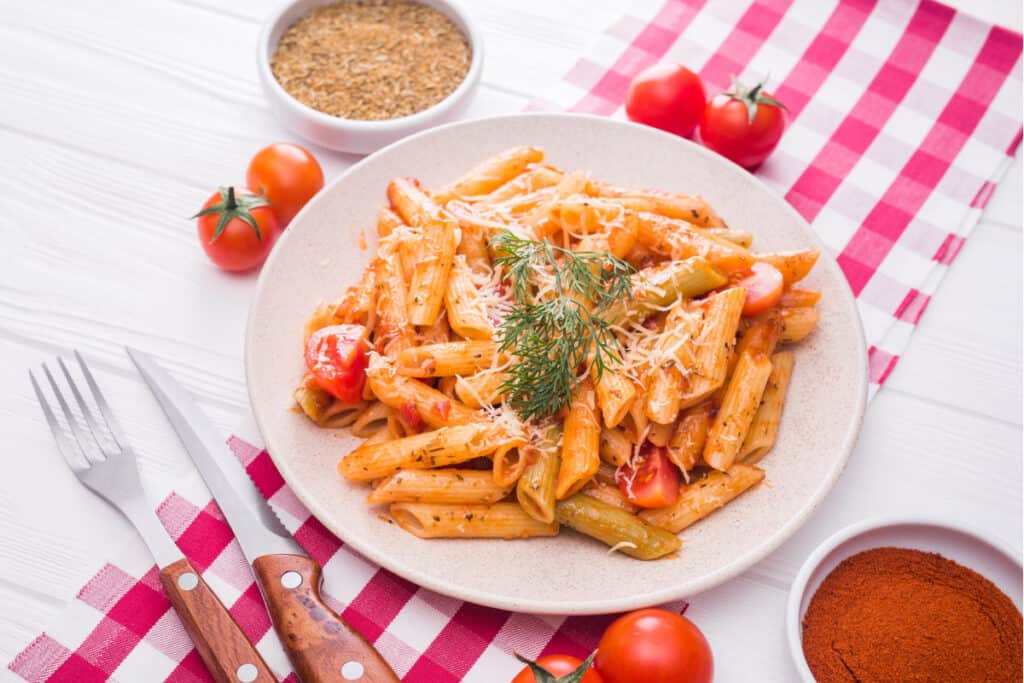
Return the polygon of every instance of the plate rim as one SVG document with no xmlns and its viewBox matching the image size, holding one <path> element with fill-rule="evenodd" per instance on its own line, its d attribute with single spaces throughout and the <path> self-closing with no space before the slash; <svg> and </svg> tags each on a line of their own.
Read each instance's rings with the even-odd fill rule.
<svg viewBox="0 0 1024 683">
<path fill-rule="evenodd" d="M 820 237 L 792 205 L 758 178 L 741 167 L 690 140 L 639 124 L 596 115 L 556 112 L 526 112 L 457 121 L 428 129 L 398 140 L 365 157 L 337 176 L 304 206 L 278 241 L 260 272 L 247 317 L 244 345 L 244 364 L 247 394 L 253 417 L 265 448 L 284 480 L 310 513 L 332 533 L 367 559 L 423 588 L 480 605 L 516 612 L 564 615 L 589 615 L 619 612 L 665 603 L 695 595 L 731 580 L 774 552 L 806 522 L 833 488 L 844 470 L 857 443 L 863 423 L 869 386 L 867 348 L 862 320 L 852 291 L 838 264 Z M 450 583 L 402 563 L 392 562 L 387 555 L 360 541 L 347 539 L 331 521 L 331 516 L 299 486 L 294 486 L 287 459 L 276 453 L 260 418 L 261 410 L 252 393 L 255 362 L 253 347 L 256 313 L 263 295 L 269 288 L 269 273 L 299 221 L 321 197 L 379 156 L 444 130 L 525 118 L 541 120 L 552 118 L 580 120 L 585 126 L 593 124 L 642 129 L 649 134 L 689 146 L 693 152 L 713 163 L 732 167 L 730 173 L 743 175 L 744 181 L 758 186 L 779 202 L 783 210 L 802 226 L 812 246 L 820 251 L 819 267 L 825 267 L 842 282 L 841 303 L 848 311 L 857 331 L 856 340 L 855 373 L 857 380 L 855 414 L 842 437 L 839 456 L 832 468 L 797 513 L 767 539 L 717 570 L 683 584 L 624 598 L 577 601 L 569 604 L 494 595 Z"/>
</svg>

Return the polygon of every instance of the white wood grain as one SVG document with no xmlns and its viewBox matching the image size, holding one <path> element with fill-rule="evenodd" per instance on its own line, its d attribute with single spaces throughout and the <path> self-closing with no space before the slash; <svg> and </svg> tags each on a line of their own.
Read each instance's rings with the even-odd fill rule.
<svg viewBox="0 0 1024 683">
<path fill-rule="evenodd" d="M 967 411 L 986 414 L 1019 427 L 1021 423 L 1022 352 L 1020 332 L 1022 324 L 1020 255 L 1022 251 L 1022 235 L 1018 228 L 983 221 L 968 240 L 924 315 L 908 347 L 886 385 L 885 390 L 896 390 Z"/>
<path fill-rule="evenodd" d="M 0 485 L 0 654 L 5 662 L 48 624 L 103 560 L 140 541 L 117 513 L 78 484 L 63 465 L 32 397 L 24 371 L 69 347 L 81 348 L 93 363 L 112 403 L 130 429 L 146 484 L 154 491 L 192 467 L 120 349 L 126 343 L 152 352 L 184 381 L 223 432 L 231 431 L 246 410 L 241 343 L 254 277 L 224 275 L 210 266 L 197 246 L 190 216 L 216 185 L 240 181 L 249 156 L 264 143 L 293 137 L 273 120 L 260 94 L 252 59 L 260 23 L 278 0 L 137 0 L 131 3 L 0 0 L 0 193 L 6 209 L 0 219 L 0 418 L 5 469 Z M 720 680 L 792 681 L 781 629 L 785 592 L 798 565 L 815 544 L 840 527 L 868 515 L 902 511 L 948 511 L 1021 547 L 1021 163 L 1019 158 L 939 290 L 895 373 L 870 410 L 859 448 L 835 491 L 794 539 L 740 579 L 695 598 L 691 613 L 714 644 Z M 488 51 L 482 87 L 470 111 L 471 117 L 517 111 L 566 69 L 623 8 L 613 1 L 476 0 L 466 3 L 482 27 Z M 970 10 L 1020 30 L 1020 3 L 973 2 Z M 356 159 L 315 148 L 330 178 Z"/>
</svg>

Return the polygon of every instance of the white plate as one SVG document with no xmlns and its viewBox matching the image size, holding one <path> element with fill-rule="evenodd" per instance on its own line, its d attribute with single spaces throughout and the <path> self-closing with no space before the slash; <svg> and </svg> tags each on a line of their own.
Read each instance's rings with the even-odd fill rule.
<svg viewBox="0 0 1024 683">
<path fill-rule="evenodd" d="M 296 495 L 326 527 L 368 558 L 422 586 L 477 603 L 518 611 L 583 614 L 625 610 L 689 596 L 732 578 L 771 552 L 795 532 L 835 483 L 855 443 L 865 406 L 867 382 L 866 351 L 856 306 L 840 269 L 825 255 L 805 284 L 822 291 L 820 327 L 798 347 L 796 365 L 776 449 L 763 461 L 768 481 L 682 534 L 684 546 L 678 557 L 646 563 L 618 554 L 609 556 L 603 545 L 568 531 L 555 538 L 515 541 L 418 539 L 383 521 L 363 503 L 368 489 L 342 480 L 335 470 L 339 459 L 359 442 L 344 431 L 322 431 L 292 409 L 291 392 L 303 376 L 302 328 L 318 301 L 332 300 L 357 279 L 373 250 L 376 211 L 384 204 L 386 183 L 393 176 L 416 176 L 429 188 L 439 188 L 491 154 L 518 144 L 543 146 L 551 163 L 566 169 L 586 169 L 595 177 L 628 186 L 656 188 L 703 195 L 731 226 L 752 231 L 760 250 L 824 247 L 798 213 L 747 172 L 689 141 L 645 127 L 596 117 L 531 113 L 458 123 L 420 133 L 386 148 L 360 162 L 318 194 L 292 223 L 262 271 L 247 330 L 246 367 L 251 402 L 269 453 Z M 366 251 L 359 247 L 361 233 L 370 244 Z"/>
<path fill-rule="evenodd" d="M 1012 600 L 1018 610 L 1022 609 L 1022 568 L 1020 559 L 1000 543 L 987 539 L 983 533 L 963 526 L 956 521 L 922 517 L 914 518 L 899 517 L 868 520 L 842 529 L 820 545 L 805 561 L 791 587 L 787 607 L 787 637 L 793 662 L 805 683 L 816 683 L 805 659 L 802 647 L 802 620 L 811 600 L 825 578 L 844 560 L 863 551 L 880 547 L 902 547 L 937 553 L 977 572 L 991 581 Z"/>
</svg>

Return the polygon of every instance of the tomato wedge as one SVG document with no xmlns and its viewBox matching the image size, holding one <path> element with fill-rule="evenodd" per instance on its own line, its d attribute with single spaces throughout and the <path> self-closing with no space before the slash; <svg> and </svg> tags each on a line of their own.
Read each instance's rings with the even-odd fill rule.
<svg viewBox="0 0 1024 683">
<path fill-rule="evenodd" d="M 312 334 L 306 346 L 305 357 L 306 366 L 318 385 L 333 396 L 346 403 L 356 403 L 361 400 L 368 360 L 369 344 L 367 340 L 368 332 L 363 325 L 345 324 L 323 327 Z"/>
<path fill-rule="evenodd" d="M 667 448 L 655 446 L 647 441 L 640 449 L 635 468 L 628 463 L 620 466 L 616 472 L 616 481 L 623 496 L 636 505 L 646 508 L 656 508 L 670 506 L 678 500 L 680 493 L 680 477 L 678 469 L 670 461 Z"/>
<path fill-rule="evenodd" d="M 781 299 L 784 284 L 784 280 L 781 272 L 770 264 L 756 261 L 751 268 L 751 274 L 745 277 L 737 283 L 737 286 L 744 288 L 747 294 L 742 314 L 746 316 L 755 315 L 776 305 Z"/>
</svg>

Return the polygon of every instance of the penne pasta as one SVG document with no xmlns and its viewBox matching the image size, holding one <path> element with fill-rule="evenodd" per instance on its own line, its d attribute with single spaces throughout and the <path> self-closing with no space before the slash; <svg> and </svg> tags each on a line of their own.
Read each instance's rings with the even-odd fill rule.
<svg viewBox="0 0 1024 683">
<path fill-rule="evenodd" d="M 728 470 L 736 460 L 750 425 L 761 401 L 773 365 L 766 355 L 756 351 L 741 354 L 728 385 L 714 421 L 709 429 L 702 459 L 710 466 L 721 471 Z"/>
<path fill-rule="evenodd" d="M 819 315 L 817 309 L 812 307 L 781 308 L 782 325 L 780 337 L 780 341 L 787 343 L 797 342 L 808 336 L 817 325 Z"/>
<path fill-rule="evenodd" d="M 498 503 L 491 505 L 446 505 L 427 503 L 395 503 L 390 506 L 391 518 L 404 530 L 421 538 L 491 538 L 512 539 L 542 536 L 554 536 L 558 534 L 558 524 L 541 522 L 531 517 L 516 503 Z"/>
<path fill-rule="evenodd" d="M 327 410 L 334 400 L 332 396 L 308 378 L 293 391 L 293 397 L 302 412 L 311 420 L 318 425 L 322 423 Z"/>
<path fill-rule="evenodd" d="M 693 469 L 701 459 L 715 410 L 713 401 L 707 400 L 683 411 L 669 442 L 668 456 L 680 470 L 685 473 Z"/>
<path fill-rule="evenodd" d="M 383 207 L 378 211 L 377 230 L 378 236 L 382 238 L 388 236 L 397 228 L 403 224 L 402 218 L 394 211 L 387 207 Z"/>
<path fill-rule="evenodd" d="M 645 269 L 633 276 L 633 289 L 629 300 L 609 309 L 605 315 L 606 319 L 618 324 L 641 320 L 648 315 L 674 303 L 680 298 L 690 298 L 702 295 L 727 283 L 727 278 L 701 257 L 693 257 L 682 261 L 675 261 Z"/>
<path fill-rule="evenodd" d="M 596 411 L 595 391 L 590 380 L 588 379 L 580 384 L 570 405 L 568 414 L 565 420 L 561 452 L 561 462 L 556 487 L 556 497 L 561 500 L 570 496 L 584 486 L 595 474 L 600 463 L 599 448 L 601 430 Z"/>
<path fill-rule="evenodd" d="M 752 234 L 746 231 L 724 227 L 711 227 L 701 229 L 704 233 L 718 238 L 723 239 L 745 248 L 749 248 L 753 242 L 753 238 Z"/>
<path fill-rule="evenodd" d="M 502 445 L 495 452 L 492 458 L 492 477 L 497 484 L 510 487 L 514 486 L 528 467 L 534 455 L 525 438 L 520 444 Z"/>
<path fill-rule="evenodd" d="M 510 436 L 503 428 L 493 423 L 479 422 L 470 424 L 446 427 L 371 446 L 362 445 L 343 458 L 339 466 L 339 471 L 345 478 L 357 481 L 372 481 L 405 469 L 427 469 L 454 465 L 482 456 L 488 456 L 500 447 L 507 444 Z"/>
<path fill-rule="evenodd" d="M 376 366 L 372 362 L 367 371 L 367 384 L 374 396 L 384 404 L 398 411 L 413 411 L 427 426 L 434 428 L 458 424 L 464 424 L 480 419 L 480 414 L 457 401 L 452 400 L 439 391 L 422 382 L 395 374 L 391 366 Z"/>
<path fill-rule="evenodd" d="M 821 298 L 821 293 L 818 291 L 795 287 L 791 287 L 784 291 L 779 303 L 779 307 L 784 309 L 787 308 L 810 307 L 815 306 Z"/>
<path fill-rule="evenodd" d="M 686 408 L 701 402 L 724 384 L 746 294 L 742 288 L 734 287 L 709 297 L 703 304 L 703 314 L 694 363 L 686 377 L 680 403 L 680 408 Z"/>
<path fill-rule="evenodd" d="M 739 459 L 746 464 L 753 465 L 760 461 L 774 446 L 777 435 L 786 394 L 794 365 L 795 358 L 793 352 L 778 352 L 771 357 L 772 368 L 759 406 L 740 449 Z"/>
<path fill-rule="evenodd" d="M 518 481 L 516 488 L 518 502 L 525 512 L 534 519 L 547 523 L 553 523 L 556 498 L 555 487 L 560 464 L 560 456 L 558 442 L 561 436 L 560 430 L 556 427 L 547 430 L 539 444 L 526 447 L 532 451 L 529 458 L 531 461 Z"/>
<path fill-rule="evenodd" d="M 510 493 L 512 487 L 498 485 L 489 471 L 462 469 L 410 470 L 398 471 L 386 477 L 377 484 L 367 498 L 367 504 L 379 504 L 405 502 L 416 502 L 454 504 L 489 504 L 498 502 Z"/>
<path fill-rule="evenodd" d="M 434 195 L 434 200 L 443 205 L 452 199 L 482 196 L 494 191 L 521 174 L 529 164 L 543 161 L 544 151 L 535 147 L 521 146 L 506 150 L 476 166 L 449 186 Z"/>
<path fill-rule="evenodd" d="M 468 375 L 489 367 L 502 360 L 495 343 L 488 341 L 459 341 L 412 347 L 400 352 L 395 368 L 398 373 L 405 376 L 423 378 Z"/>
<path fill-rule="evenodd" d="M 508 378 L 507 373 L 500 371 L 495 372 L 482 372 L 464 377 L 460 376 L 456 377 L 454 389 L 456 395 L 466 406 L 476 409 L 494 405 L 501 402 L 501 387 Z"/>
<path fill-rule="evenodd" d="M 556 185 L 561 181 L 563 174 L 549 166 L 539 165 L 531 165 L 521 174 L 486 195 L 474 198 L 477 202 L 488 204 L 502 202 L 512 199 L 517 196 L 526 195 L 536 191 Z"/>
<path fill-rule="evenodd" d="M 815 264 L 820 254 L 819 250 L 809 249 L 795 251 L 763 253 L 755 255 L 755 260 L 773 265 L 782 273 L 785 285 L 789 286 L 806 277 Z"/>
<path fill-rule="evenodd" d="M 388 245 L 381 249 L 382 255 L 374 261 L 374 268 L 378 288 L 377 309 L 379 320 L 376 332 L 376 342 L 384 356 L 394 359 L 405 349 L 414 344 L 415 331 L 409 321 L 406 286 L 399 271 L 399 264 L 394 257 L 398 248 L 393 245 Z"/>
<path fill-rule="evenodd" d="M 683 220 L 677 220 L 645 212 L 635 213 L 636 241 L 657 254 L 677 260 L 698 256 L 705 258 L 712 266 L 727 273 L 739 272 L 748 270 L 754 261 L 753 256 L 743 247 L 707 232 L 699 231 Z"/>
<path fill-rule="evenodd" d="M 623 465 L 629 460 L 633 453 L 633 445 L 621 429 L 606 428 L 601 430 L 599 446 L 599 455 L 601 460 L 616 467 Z"/>
<path fill-rule="evenodd" d="M 765 474 L 763 469 L 742 464 L 735 464 L 726 472 L 711 470 L 698 479 L 682 487 L 680 497 L 676 503 L 668 507 L 643 511 L 638 515 L 645 521 L 674 534 L 687 528 L 728 503 L 764 479 Z"/>
<path fill-rule="evenodd" d="M 637 394 L 636 388 L 632 380 L 622 373 L 609 368 L 603 372 L 595 384 L 598 405 L 606 427 L 612 428 L 618 426 L 627 413 Z"/>
<path fill-rule="evenodd" d="M 651 422 L 646 439 L 653 445 L 660 447 L 668 446 L 676 427 L 676 421 L 662 424 Z"/>
<path fill-rule="evenodd" d="M 450 327 L 457 334 L 467 339 L 476 340 L 490 340 L 493 336 L 493 329 L 478 290 L 473 281 L 471 272 L 464 255 L 457 255 L 450 274 L 445 296 L 445 304 Z"/>
<path fill-rule="evenodd" d="M 459 230 L 456 221 L 450 217 L 441 217 L 425 226 L 420 249 L 415 262 L 409 287 L 409 319 L 416 326 L 428 326 L 434 324 L 442 310 L 447 283 L 459 240 Z"/>
<path fill-rule="evenodd" d="M 608 484 L 593 480 L 581 491 L 581 494 L 594 498 L 607 504 L 626 511 L 634 515 L 641 509 L 633 504 L 623 496 L 618 486 L 613 484 Z"/>
<path fill-rule="evenodd" d="M 702 227 L 724 227 L 724 223 L 707 202 L 700 198 L 680 194 L 623 188 L 609 183 L 592 181 L 587 184 L 587 192 L 596 196 L 627 198 L 642 201 L 645 210 L 672 218 L 681 219 Z"/>
<path fill-rule="evenodd" d="M 612 548 L 637 559 L 650 560 L 665 556 L 679 549 L 681 544 L 678 537 L 644 521 L 641 517 L 585 494 L 577 494 L 556 504 L 556 518 L 559 523 L 600 541 Z"/>
</svg>

